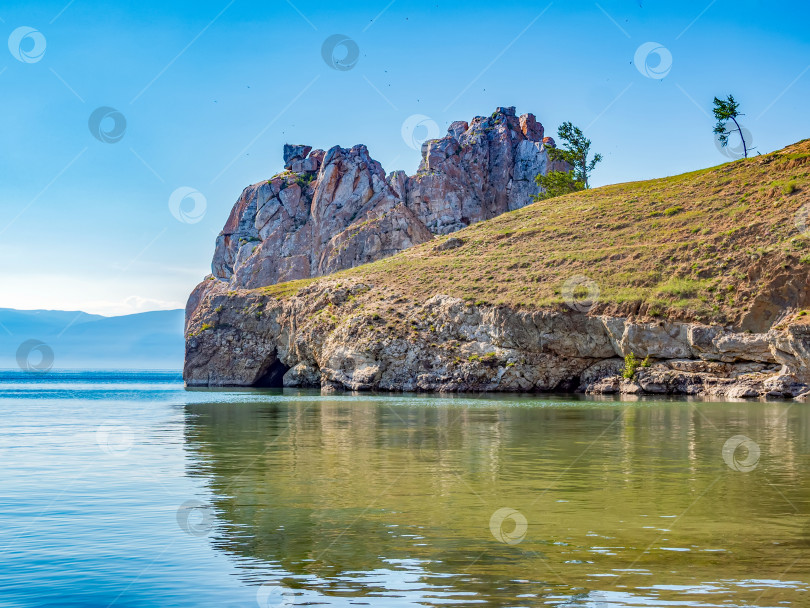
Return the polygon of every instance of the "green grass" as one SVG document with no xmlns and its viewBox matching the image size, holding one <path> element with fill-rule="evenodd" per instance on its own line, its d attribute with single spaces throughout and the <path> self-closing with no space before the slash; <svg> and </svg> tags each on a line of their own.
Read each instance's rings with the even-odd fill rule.
<svg viewBox="0 0 810 608">
<path fill-rule="evenodd" d="M 281 283 L 259 288 L 255 291 L 258 291 L 265 295 L 277 298 L 283 298 L 297 293 L 303 288 L 314 283 L 318 279 L 314 278 L 303 279 Z"/>
<path fill-rule="evenodd" d="M 701 280 L 696 280 L 688 278 L 671 277 L 666 281 L 658 285 L 655 290 L 653 296 L 671 297 L 679 300 L 693 298 L 698 294 L 703 292 L 711 288 L 711 281 Z"/>
<path fill-rule="evenodd" d="M 785 195 L 790 195 L 797 191 L 798 187 L 795 181 L 792 181 L 782 186 L 782 190 Z"/>
</svg>

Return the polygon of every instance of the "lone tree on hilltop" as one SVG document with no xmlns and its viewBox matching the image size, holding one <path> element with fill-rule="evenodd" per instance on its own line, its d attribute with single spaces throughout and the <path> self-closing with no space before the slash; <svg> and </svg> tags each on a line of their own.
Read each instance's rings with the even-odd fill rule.
<svg viewBox="0 0 810 608">
<path fill-rule="evenodd" d="M 717 122 L 714 128 L 714 132 L 717 136 L 722 147 L 728 146 L 729 137 L 734 131 L 738 131 L 743 147 L 744 157 L 747 158 L 748 152 L 747 144 L 744 137 L 742 129 L 736 119 L 744 114 L 739 112 L 739 103 L 733 98 L 732 94 L 725 99 L 714 98 L 714 105 L 713 112 Z M 729 120 L 734 123 L 735 128 L 730 130 L 725 129 Z"/>
<path fill-rule="evenodd" d="M 575 126 L 570 122 L 565 122 L 558 129 L 558 136 L 563 144 L 563 148 L 548 148 L 547 153 L 551 161 L 563 161 L 572 167 L 570 171 L 551 171 L 546 175 L 539 174 L 534 180 L 543 190 L 535 196 L 535 200 L 542 200 L 555 197 L 589 188 L 589 177 L 594 168 L 602 159 L 602 155 L 597 153 L 589 160 L 591 141 L 585 137 L 581 129 Z"/>
</svg>

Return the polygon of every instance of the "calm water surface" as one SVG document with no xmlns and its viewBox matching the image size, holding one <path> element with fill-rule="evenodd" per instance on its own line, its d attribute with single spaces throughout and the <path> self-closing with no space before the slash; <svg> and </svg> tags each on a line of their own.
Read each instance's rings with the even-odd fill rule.
<svg viewBox="0 0 810 608">
<path fill-rule="evenodd" d="M 53 373 L 38 375 L 0 371 L 0 606 L 383 606 L 542 606 L 607 608 L 633 606 L 810 606 L 810 409 L 801 403 L 712 403 L 677 400 L 614 401 L 567 397 L 327 395 L 304 391 L 185 391 L 177 373 Z"/>
</svg>

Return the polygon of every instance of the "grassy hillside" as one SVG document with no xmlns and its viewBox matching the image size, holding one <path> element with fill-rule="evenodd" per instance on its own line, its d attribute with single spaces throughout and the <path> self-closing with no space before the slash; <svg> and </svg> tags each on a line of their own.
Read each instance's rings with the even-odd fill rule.
<svg viewBox="0 0 810 608">
<path fill-rule="evenodd" d="M 367 282 L 383 290 L 419 300 L 440 292 L 480 303 L 532 308 L 564 306 L 565 283 L 575 276 L 585 276 L 597 285 L 600 294 L 593 312 L 619 312 L 651 317 L 667 316 L 710 322 L 736 322 L 767 300 L 786 282 L 806 284 L 810 275 L 810 219 L 804 233 L 796 219 L 798 210 L 810 203 L 810 140 L 805 140 L 780 151 L 674 177 L 608 186 L 540 202 L 413 248 L 387 259 L 339 273 L 333 278 Z M 287 296 L 312 281 L 299 281 L 261 289 L 265 294 Z M 453 248 L 441 247 L 449 239 L 459 239 Z"/>
</svg>

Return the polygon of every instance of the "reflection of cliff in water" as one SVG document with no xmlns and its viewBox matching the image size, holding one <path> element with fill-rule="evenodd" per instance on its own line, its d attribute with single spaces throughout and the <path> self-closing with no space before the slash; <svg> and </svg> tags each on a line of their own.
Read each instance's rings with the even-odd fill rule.
<svg viewBox="0 0 810 608">
<path fill-rule="evenodd" d="M 792 561 L 791 579 L 808 581 L 806 518 L 790 505 L 807 505 L 810 492 L 801 475 L 807 469 L 810 428 L 807 411 L 782 404 L 572 403 L 565 407 L 499 407 L 505 403 L 480 399 L 471 407 L 408 403 L 407 398 L 333 398 L 305 395 L 298 402 L 269 396 L 267 403 L 187 405 L 186 432 L 190 473 L 207 477 L 220 523 L 211 538 L 215 546 L 235 556 L 259 559 L 289 572 L 288 584 L 303 585 L 317 577 L 320 590 L 364 595 L 380 590 L 364 583 L 363 572 L 397 570 L 396 564 L 418 565 L 421 583 L 458 594 L 471 593 L 493 605 L 509 605 L 519 593 L 572 595 L 610 586 L 617 574 L 629 590 L 654 583 L 672 585 L 757 578 L 777 580 Z M 763 454 L 756 471 L 745 474 L 728 469 L 720 454 L 726 438 L 743 432 L 755 438 Z M 514 545 L 497 542 L 490 531 L 490 516 L 502 506 L 519 510 L 530 523 L 524 542 Z M 794 589 L 773 590 L 773 598 L 789 600 Z M 594 578 L 592 574 L 612 574 L 614 578 Z"/>
</svg>

